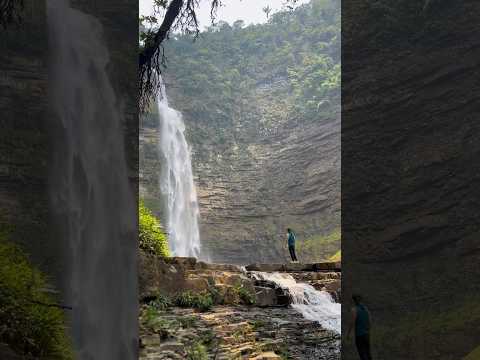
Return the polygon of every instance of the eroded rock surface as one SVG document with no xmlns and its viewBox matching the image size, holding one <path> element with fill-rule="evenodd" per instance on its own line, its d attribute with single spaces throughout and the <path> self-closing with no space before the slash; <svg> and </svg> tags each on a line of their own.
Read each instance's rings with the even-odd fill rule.
<svg viewBox="0 0 480 360">
<path fill-rule="evenodd" d="M 140 359 L 144 360 L 151 359 L 162 360 L 185 359 L 201 346 L 208 355 L 209 359 L 227 360 L 240 359 L 287 359 L 310 360 L 318 359 L 333 360 L 340 359 L 340 336 L 333 332 L 323 329 L 318 323 L 303 319 L 301 315 L 292 309 L 286 308 L 276 308 L 260 309 L 243 306 L 217 306 L 210 311 L 203 313 L 198 313 L 190 309 L 171 308 L 166 311 L 160 312 L 153 316 L 148 317 L 145 306 L 142 310 L 140 325 L 141 342 L 140 349 Z"/>
</svg>

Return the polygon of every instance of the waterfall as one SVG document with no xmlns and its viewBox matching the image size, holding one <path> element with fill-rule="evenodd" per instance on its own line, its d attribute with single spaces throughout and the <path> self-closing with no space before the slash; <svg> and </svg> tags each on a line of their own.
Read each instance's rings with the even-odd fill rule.
<svg viewBox="0 0 480 360">
<path fill-rule="evenodd" d="M 278 273 L 252 272 L 253 276 L 258 279 L 272 281 L 280 287 L 288 291 L 292 299 L 291 306 L 309 320 L 316 321 L 326 329 L 332 330 L 338 333 L 341 333 L 341 304 L 335 302 L 327 291 L 317 291 L 313 286 L 305 283 L 298 283 L 290 274 Z"/>
<path fill-rule="evenodd" d="M 167 228 L 170 248 L 174 256 L 189 256 L 200 257 L 200 238 L 198 221 L 199 213 L 196 190 L 194 185 L 191 161 L 191 152 L 185 137 L 185 126 L 180 112 L 170 107 L 168 101 L 164 84 L 161 79 L 161 91 L 158 96 L 157 101 L 159 116 L 159 133 L 158 144 L 162 159 L 162 169 L 160 179 L 160 191 L 166 197 L 167 215 Z"/>
<path fill-rule="evenodd" d="M 49 31 L 50 58 L 49 89 L 53 113 L 51 126 L 53 146 L 52 172 L 50 180 L 51 190 L 51 204 L 55 219 L 61 230 L 58 235 L 62 240 L 65 262 L 63 271 L 64 283 L 64 302 L 73 307 L 68 313 L 70 330 L 77 359 L 107 359 L 132 360 L 137 358 L 138 333 L 137 302 L 137 268 L 136 257 L 138 245 L 136 201 L 134 189 L 129 180 L 125 151 L 123 123 L 124 113 L 111 84 L 106 69 L 109 59 L 109 53 L 103 39 L 101 23 L 95 18 L 71 7 L 68 0 L 47 0 L 47 11 Z"/>
</svg>

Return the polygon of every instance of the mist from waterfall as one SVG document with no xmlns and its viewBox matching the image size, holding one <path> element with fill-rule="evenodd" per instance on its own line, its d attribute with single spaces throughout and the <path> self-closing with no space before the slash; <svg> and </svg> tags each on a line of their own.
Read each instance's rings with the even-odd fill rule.
<svg viewBox="0 0 480 360">
<path fill-rule="evenodd" d="M 84 360 L 97 359 L 107 359 L 132 360 L 137 358 L 138 337 L 137 270 L 136 256 L 138 245 L 136 198 L 129 180 L 125 151 L 122 106 L 117 98 L 106 71 L 109 60 L 109 53 L 103 39 L 102 25 L 97 19 L 71 7 L 68 0 L 47 0 L 47 11 L 49 31 L 50 61 L 49 88 L 53 113 L 51 123 L 53 147 L 52 172 L 50 180 L 52 208 L 56 222 L 61 228 L 60 233 L 65 259 L 63 301 L 73 309 L 68 312 L 69 324 L 76 358 Z"/>
<path fill-rule="evenodd" d="M 189 256 L 200 257 L 199 211 L 195 186 L 193 178 L 191 159 L 191 152 L 185 137 L 185 126 L 181 113 L 169 106 L 164 83 L 161 79 L 161 90 L 157 98 L 157 103 L 159 115 L 159 133 L 158 144 L 161 155 L 162 168 L 160 178 L 160 190 L 166 199 L 167 215 L 167 227 L 170 249 L 174 256 Z"/>
<path fill-rule="evenodd" d="M 278 273 L 252 272 L 255 278 L 274 282 L 281 288 L 287 290 L 292 299 L 292 307 L 300 313 L 308 320 L 315 321 L 322 325 L 322 327 L 336 332 L 341 334 L 341 304 L 335 302 L 327 291 L 319 291 L 309 284 L 303 283 L 298 283 L 290 274 Z"/>
</svg>

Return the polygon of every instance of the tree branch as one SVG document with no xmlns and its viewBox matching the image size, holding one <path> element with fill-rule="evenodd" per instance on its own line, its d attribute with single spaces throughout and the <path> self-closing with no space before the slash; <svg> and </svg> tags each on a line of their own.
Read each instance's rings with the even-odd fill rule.
<svg viewBox="0 0 480 360">
<path fill-rule="evenodd" d="M 169 32 L 180 12 L 183 6 L 184 0 L 173 0 L 170 4 L 165 15 L 165 17 L 159 29 L 156 33 L 153 39 L 152 43 L 146 45 L 142 52 L 140 54 L 139 61 L 140 67 L 143 67 L 144 65 L 149 63 L 156 52 L 160 47 L 162 43 L 167 37 Z"/>
</svg>

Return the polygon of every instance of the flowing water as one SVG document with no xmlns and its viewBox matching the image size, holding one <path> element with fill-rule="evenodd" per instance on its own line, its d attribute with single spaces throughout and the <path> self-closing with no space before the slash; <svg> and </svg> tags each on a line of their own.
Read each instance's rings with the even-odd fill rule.
<svg viewBox="0 0 480 360">
<path fill-rule="evenodd" d="M 340 333 L 341 331 L 341 304 L 335 302 L 327 291 L 319 291 L 309 284 L 303 283 L 298 283 L 291 275 L 282 273 L 275 273 L 255 272 L 254 275 L 257 279 L 272 281 L 280 287 L 288 291 L 292 298 L 292 302 L 291 306 L 309 320 L 316 321 L 325 328 Z"/>
<path fill-rule="evenodd" d="M 73 308 L 67 313 L 77 359 L 108 359 L 137 359 L 138 332 L 137 305 L 137 269 L 136 256 L 138 244 L 136 201 L 134 190 L 129 181 L 125 150 L 123 125 L 124 119 L 122 108 L 110 82 L 106 69 L 109 59 L 108 50 L 104 42 L 101 23 L 95 18 L 71 7 L 68 0 L 47 0 L 47 10 L 49 30 L 50 62 L 49 87 L 52 109 L 53 152 L 51 182 L 51 203 L 56 222 L 63 227 L 59 233 L 67 260 L 64 265 L 64 302 Z"/>
<path fill-rule="evenodd" d="M 160 132 L 158 143 L 162 159 L 162 168 L 160 180 L 161 193 L 166 197 L 167 213 L 167 228 L 170 248 L 174 256 L 200 256 L 200 238 L 198 221 L 199 213 L 196 190 L 194 184 L 191 161 L 191 152 L 185 137 L 185 125 L 182 118 L 181 113 L 169 106 L 164 84 L 161 80 L 161 91 L 158 96 L 157 101 L 160 122 L 159 126 Z"/>
</svg>

